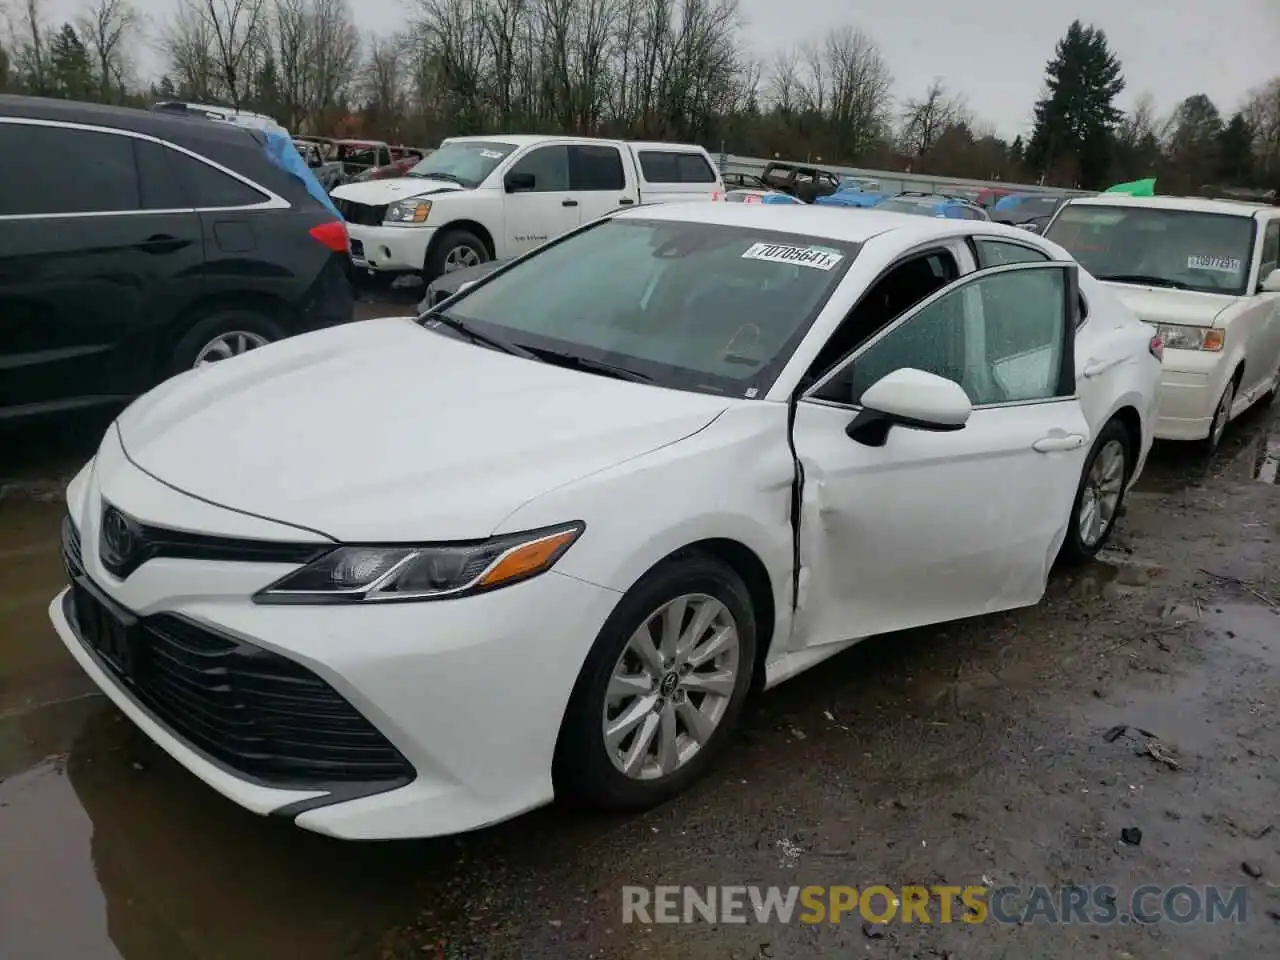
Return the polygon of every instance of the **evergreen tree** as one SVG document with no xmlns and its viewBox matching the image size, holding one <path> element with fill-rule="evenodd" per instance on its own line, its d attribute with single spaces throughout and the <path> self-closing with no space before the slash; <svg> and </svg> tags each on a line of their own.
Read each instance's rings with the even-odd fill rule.
<svg viewBox="0 0 1280 960">
<path fill-rule="evenodd" d="M 53 37 L 49 46 L 49 62 L 54 96 L 75 100 L 90 100 L 95 90 L 93 74 L 87 50 L 71 24 L 65 23 Z"/>
<path fill-rule="evenodd" d="M 1241 113 L 1236 112 L 1217 136 L 1218 160 L 1218 179 L 1228 185 L 1241 185 L 1252 181 L 1254 169 L 1254 150 L 1255 132 L 1247 120 Z"/>
<path fill-rule="evenodd" d="M 1069 163 L 1081 187 L 1103 188 L 1110 173 L 1112 130 L 1123 114 L 1114 106 L 1114 100 L 1125 88 L 1121 65 L 1109 49 L 1104 31 L 1075 20 L 1056 47 L 1054 57 L 1046 66 L 1046 95 L 1036 103 L 1034 129 L 1026 151 L 1027 162 L 1042 175 Z"/>
</svg>

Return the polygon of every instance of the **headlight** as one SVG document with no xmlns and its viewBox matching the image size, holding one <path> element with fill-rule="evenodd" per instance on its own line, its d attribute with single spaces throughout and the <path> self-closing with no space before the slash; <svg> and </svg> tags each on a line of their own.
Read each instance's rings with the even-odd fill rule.
<svg viewBox="0 0 1280 960">
<path fill-rule="evenodd" d="M 1165 324 L 1160 324 L 1157 329 L 1166 349 L 1190 350 L 1219 352 L 1224 348 L 1225 331 L 1221 329 Z"/>
<path fill-rule="evenodd" d="M 431 201 L 423 199 L 408 199 L 395 202 L 389 205 L 384 216 L 384 223 L 422 223 L 426 221 L 431 207 Z"/>
<path fill-rule="evenodd" d="M 497 537 L 479 542 L 429 545 L 341 546 L 263 589 L 252 598 L 258 603 L 345 603 L 444 599 L 485 592 L 526 580 L 550 569 L 586 528 L 580 521 L 555 527 Z"/>
</svg>

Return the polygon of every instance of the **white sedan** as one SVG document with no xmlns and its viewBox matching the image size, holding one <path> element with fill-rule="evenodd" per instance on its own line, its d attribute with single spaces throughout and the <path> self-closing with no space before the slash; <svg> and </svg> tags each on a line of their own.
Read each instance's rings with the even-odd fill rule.
<svg viewBox="0 0 1280 960">
<path fill-rule="evenodd" d="M 1056 244 L 992 223 L 799 206 L 770 212 L 746 203 L 637 208 L 583 227 L 493 272 L 426 315 L 353 324 L 281 342 L 171 379 L 126 409 L 69 488 L 63 547 L 72 585 L 49 608 L 58 634 L 89 675 L 140 728 L 198 777 L 242 806 L 342 838 L 389 838 L 454 833 L 513 817 L 563 794 L 612 809 L 642 809 L 674 795 L 706 770 L 731 733 L 750 686 L 771 687 L 870 635 L 1037 603 L 1055 557 L 1086 558 L 1103 544 L 1151 445 L 1160 341 Z"/>
</svg>

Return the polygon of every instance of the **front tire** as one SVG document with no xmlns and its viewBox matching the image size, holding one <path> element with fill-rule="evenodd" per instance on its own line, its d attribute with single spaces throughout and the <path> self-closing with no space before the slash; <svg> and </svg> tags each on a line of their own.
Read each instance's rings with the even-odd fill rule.
<svg viewBox="0 0 1280 960">
<path fill-rule="evenodd" d="M 1208 436 L 1200 444 L 1200 452 L 1206 457 L 1211 457 L 1215 454 L 1221 443 L 1230 420 L 1230 411 L 1235 399 L 1236 383 L 1234 376 L 1226 386 L 1215 409 Z"/>
<path fill-rule="evenodd" d="M 1112 533 L 1122 504 L 1127 482 L 1133 468 L 1131 442 L 1128 432 L 1122 423 L 1113 419 L 1107 423 L 1096 439 L 1086 461 L 1072 509 L 1067 532 L 1060 555 L 1066 563 L 1079 563 L 1093 558 L 1105 545 Z"/>
<path fill-rule="evenodd" d="M 482 239 L 470 231 L 454 228 L 447 231 L 428 253 L 423 272 L 423 285 L 428 285 L 434 280 L 446 273 L 484 263 L 492 259 L 488 247 Z"/>
<path fill-rule="evenodd" d="M 750 687 L 756 652 L 757 628 L 749 593 L 740 577 L 724 563 L 699 553 L 668 560 L 645 575 L 622 599 L 601 630 L 581 670 L 563 722 L 552 767 L 557 793 L 579 804 L 606 810 L 634 812 L 654 807 L 681 792 L 707 771 L 737 722 Z"/>
</svg>

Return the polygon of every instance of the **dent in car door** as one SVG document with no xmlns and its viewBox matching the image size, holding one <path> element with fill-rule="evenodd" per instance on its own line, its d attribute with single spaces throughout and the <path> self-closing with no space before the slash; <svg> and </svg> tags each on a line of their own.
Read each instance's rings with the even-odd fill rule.
<svg viewBox="0 0 1280 960">
<path fill-rule="evenodd" d="M 570 189 L 568 149 L 565 145 L 554 144 L 535 148 L 517 160 L 505 176 L 528 174 L 534 177 L 533 190 L 505 193 L 503 206 L 507 247 L 510 256 L 518 256 L 576 227 L 580 221 L 580 206 L 577 197 Z"/>
<path fill-rule="evenodd" d="M 1089 429 L 1075 395 L 1069 299 L 1076 297 L 1074 265 L 1046 263 L 1004 266 L 970 274 L 926 300 L 859 350 L 853 359 L 853 387 L 843 402 L 823 394 L 825 379 L 799 403 L 792 437 L 803 469 L 801 539 L 802 597 L 795 643 L 802 646 L 831 643 L 1035 603 L 1043 593 L 1048 570 L 1061 544 L 1090 441 Z M 882 376 L 904 366 L 923 369 L 959 382 L 975 406 L 963 429 L 941 433 L 895 425 L 881 447 L 865 446 L 844 433 L 857 408 L 851 401 Z M 837 370 L 828 382 L 842 382 Z"/>
</svg>

